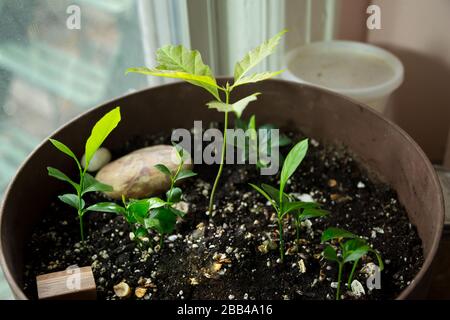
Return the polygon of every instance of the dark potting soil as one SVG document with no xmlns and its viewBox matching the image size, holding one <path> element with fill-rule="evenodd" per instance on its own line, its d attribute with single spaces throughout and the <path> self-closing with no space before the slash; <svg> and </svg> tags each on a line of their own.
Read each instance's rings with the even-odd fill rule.
<svg viewBox="0 0 450 320">
<path fill-rule="evenodd" d="M 35 275 L 63 270 L 71 265 L 92 266 L 99 299 L 117 299 L 112 287 L 124 280 L 134 291 L 129 299 L 137 299 L 134 289 L 138 288 L 145 293 L 141 299 L 334 299 L 336 294 L 337 264 L 322 259 L 321 231 L 330 226 L 343 228 L 366 238 L 373 247 L 380 252 L 386 267 L 381 274 L 381 289 L 367 290 L 366 279 L 376 259 L 370 255 L 358 265 L 355 278 L 365 287 L 365 294 L 356 298 L 343 282 L 341 291 L 344 299 L 394 299 L 411 281 L 423 264 L 423 255 L 420 238 L 393 190 L 379 181 L 362 168 L 351 154 L 343 148 L 311 140 L 307 156 L 288 184 L 286 191 L 300 197 L 311 197 L 330 212 L 329 216 L 306 221 L 301 228 L 300 241 L 296 244 L 295 227 L 290 219 L 285 219 L 285 239 L 287 254 L 283 264 L 279 259 L 277 226 L 273 210 L 264 198 L 251 189 L 247 183 L 266 183 L 277 185 L 279 176 L 261 176 L 255 165 L 226 165 L 216 197 L 216 208 L 211 214 L 206 214 L 211 185 L 217 170 L 217 166 L 196 165 L 194 169 L 199 175 L 182 184 L 185 205 L 189 211 L 183 220 L 178 221 L 176 232 L 165 240 L 163 247 L 143 248 L 129 238 L 130 230 L 123 217 L 104 213 L 89 213 L 84 217 L 86 241 L 80 242 L 79 225 L 74 210 L 59 202 L 53 202 L 45 216 L 31 236 L 26 254 L 25 291 L 29 297 L 37 298 Z M 114 157 L 123 155 L 135 149 L 156 144 L 171 143 L 167 135 L 133 138 L 120 150 L 115 150 Z M 100 194 L 91 194 L 86 204 L 105 200 Z M 346 266 L 343 279 L 345 283 L 352 266 Z M 154 234 L 153 244 L 158 243 L 158 236 Z M 298 134 L 294 141 L 300 140 Z"/>
</svg>

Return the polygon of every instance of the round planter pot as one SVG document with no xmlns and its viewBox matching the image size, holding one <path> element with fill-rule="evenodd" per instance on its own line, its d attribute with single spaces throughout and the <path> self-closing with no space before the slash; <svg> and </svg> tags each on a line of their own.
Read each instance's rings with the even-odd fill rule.
<svg viewBox="0 0 450 320">
<path fill-rule="evenodd" d="M 412 282 L 397 298 L 402 299 L 422 298 L 426 293 L 429 282 L 430 268 L 438 247 L 444 220 L 444 209 L 443 198 L 438 179 L 432 166 L 421 149 L 404 131 L 368 107 L 326 90 L 286 81 L 270 80 L 259 84 L 243 87 L 238 90 L 236 99 L 257 91 L 263 93 L 256 103 L 250 105 L 247 112 L 255 113 L 260 123 L 270 122 L 277 125 L 300 129 L 307 135 L 330 142 L 341 143 L 350 148 L 367 167 L 395 189 L 401 202 L 405 206 L 411 223 L 415 225 L 423 243 L 424 263 Z M 84 141 L 93 125 L 101 116 L 117 105 L 122 107 L 122 122 L 106 141 L 105 147 L 112 149 L 117 148 L 131 137 L 181 127 L 192 128 L 194 120 L 202 120 L 205 124 L 211 121 L 221 121 L 223 114 L 208 109 L 204 104 L 211 99 L 203 90 L 188 84 L 176 83 L 140 91 L 114 100 L 85 113 L 57 131 L 52 137 L 65 142 L 78 154 L 83 154 Z M 16 297 L 20 299 L 28 299 L 22 290 L 24 269 L 24 249 L 34 227 L 46 212 L 50 203 L 61 190 L 61 184 L 47 176 L 46 167 L 73 168 L 71 159 L 55 151 L 51 143 L 45 140 L 29 157 L 21 167 L 7 190 L 0 212 L 1 252 L 0 260 L 7 279 Z"/>
</svg>

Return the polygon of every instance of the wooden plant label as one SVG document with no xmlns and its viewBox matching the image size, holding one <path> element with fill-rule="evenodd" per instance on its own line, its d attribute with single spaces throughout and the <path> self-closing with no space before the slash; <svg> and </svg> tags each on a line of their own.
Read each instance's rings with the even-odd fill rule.
<svg viewBox="0 0 450 320">
<path fill-rule="evenodd" d="M 36 277 L 38 294 L 39 299 L 50 299 L 73 300 L 96 300 L 96 286 L 91 267 L 84 267 L 80 268 L 76 266 L 71 266 L 66 269 L 67 270 L 41 275 Z"/>
</svg>

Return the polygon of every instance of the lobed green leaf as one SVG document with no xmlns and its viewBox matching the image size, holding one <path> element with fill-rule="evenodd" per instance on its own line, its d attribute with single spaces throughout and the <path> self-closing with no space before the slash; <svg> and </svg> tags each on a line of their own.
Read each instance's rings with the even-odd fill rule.
<svg viewBox="0 0 450 320">
<path fill-rule="evenodd" d="M 239 83 L 242 77 L 246 75 L 246 73 L 258 64 L 265 58 L 274 52 L 274 51 L 286 30 L 284 30 L 279 33 L 252 50 L 245 55 L 242 60 L 236 63 L 234 71 L 234 77 L 235 83 Z"/>
<path fill-rule="evenodd" d="M 268 72 L 256 73 L 249 76 L 245 76 L 241 78 L 232 85 L 232 88 L 242 85 L 252 83 L 254 83 L 266 80 L 276 76 L 284 72 L 284 70 L 281 70 L 273 72 Z"/>
<path fill-rule="evenodd" d="M 202 60 L 201 55 L 197 50 L 190 50 L 181 45 L 176 46 L 172 45 L 167 45 L 157 50 L 156 58 L 159 65 L 153 69 L 143 67 L 139 68 L 129 68 L 126 72 L 132 72 L 155 76 L 182 79 L 194 85 L 202 87 L 209 92 L 218 100 L 220 100 L 218 91 L 219 87 L 216 82 L 212 74 L 210 67 L 204 64 Z"/>
<path fill-rule="evenodd" d="M 240 118 L 243 112 L 249 103 L 258 99 L 256 97 L 261 93 L 255 93 L 253 94 L 248 96 L 232 104 L 228 104 L 218 101 L 212 101 L 207 103 L 207 106 L 211 109 L 215 109 L 221 112 L 234 112 L 238 118 Z"/>
</svg>

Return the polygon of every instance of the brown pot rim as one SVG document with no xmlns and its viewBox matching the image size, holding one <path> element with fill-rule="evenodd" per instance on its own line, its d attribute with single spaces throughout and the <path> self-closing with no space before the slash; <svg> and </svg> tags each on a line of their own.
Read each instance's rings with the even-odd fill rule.
<svg viewBox="0 0 450 320">
<path fill-rule="evenodd" d="M 433 185 L 439 192 L 438 197 L 441 210 L 434 213 L 439 215 L 438 220 L 440 222 L 433 237 L 432 244 L 423 264 L 420 269 L 411 282 L 394 300 L 403 300 L 407 298 L 417 285 L 424 277 L 427 271 L 431 266 L 438 249 L 443 230 L 444 220 L 444 200 L 441 186 L 433 166 L 424 152 L 413 138 L 395 123 L 365 104 L 332 91 L 314 86 L 298 83 L 293 81 L 277 79 L 267 80 L 305 87 L 311 87 L 319 91 L 324 91 L 331 95 L 337 96 L 351 101 L 358 105 L 366 111 L 372 113 L 375 117 L 396 129 L 414 148 L 419 154 L 424 161 L 432 176 Z M 181 85 L 179 84 L 183 82 L 174 82 L 143 89 L 113 98 L 94 107 L 87 110 L 64 124 L 54 131 L 46 138 L 29 154 L 16 171 L 16 173 L 6 189 L 4 195 L 3 200 L 0 206 L 0 265 L 3 270 L 5 277 L 15 297 L 20 300 L 27 300 L 28 298 L 13 278 L 6 261 L 3 251 L 3 236 L 1 233 L 1 228 L 3 224 L 3 215 L 5 204 L 15 182 L 15 178 L 29 160 L 48 140 L 74 122 L 104 105 L 111 103 L 119 99 L 124 99 L 130 96 L 137 95 L 144 91 L 148 91 L 157 90 L 161 87 Z M 218 77 L 223 81 L 231 81 L 230 77 Z"/>
</svg>

